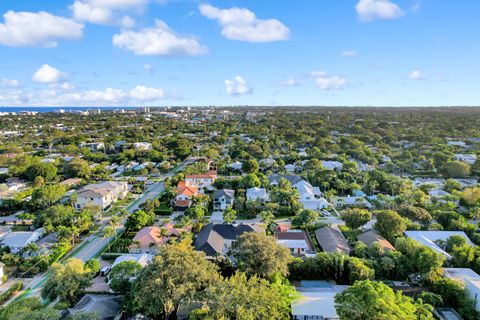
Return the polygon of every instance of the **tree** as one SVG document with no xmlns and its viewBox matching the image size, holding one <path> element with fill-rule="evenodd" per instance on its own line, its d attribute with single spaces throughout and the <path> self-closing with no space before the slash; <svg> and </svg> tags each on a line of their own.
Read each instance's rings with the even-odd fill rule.
<svg viewBox="0 0 480 320">
<path fill-rule="evenodd" d="M 241 179 L 241 183 L 242 187 L 246 189 L 255 187 L 259 187 L 261 186 L 261 182 L 259 178 L 254 174 L 252 173 L 245 176 Z"/>
<path fill-rule="evenodd" d="M 431 287 L 432 292 L 440 295 L 443 301 L 448 302 L 448 304 L 459 312 L 461 316 L 467 319 L 477 319 L 480 315 L 475 309 L 475 302 L 470 298 L 468 293 L 463 284 L 458 281 L 452 279 L 446 278 L 441 278 L 433 283 Z"/>
<path fill-rule="evenodd" d="M 319 216 L 318 212 L 308 209 L 304 210 L 295 216 L 292 220 L 292 225 L 296 227 L 303 228 L 307 228 L 310 226 L 314 225 L 317 220 L 318 220 Z"/>
<path fill-rule="evenodd" d="M 247 160 L 243 162 L 242 167 L 242 171 L 248 174 L 253 173 L 257 173 L 259 169 L 259 165 L 257 161 L 258 160 L 252 159 L 251 160 Z"/>
<path fill-rule="evenodd" d="M 271 283 L 255 276 L 249 277 L 242 273 L 237 273 L 229 278 L 217 282 L 213 285 L 208 287 L 206 290 L 202 309 L 194 310 L 191 319 L 249 319 L 253 320 L 262 319 L 290 319 L 291 303 L 299 296 L 294 288 L 287 284 L 279 282 Z M 196 318 L 199 314 L 202 316 Z"/>
<path fill-rule="evenodd" d="M 237 265 L 238 270 L 244 272 L 248 275 L 256 275 L 263 278 L 270 279 L 275 275 L 287 276 L 288 272 L 288 266 L 292 259 L 291 253 L 286 247 L 279 245 L 275 239 L 259 232 L 248 232 L 241 235 L 236 242 L 233 243 L 232 250 L 232 255 Z"/>
<path fill-rule="evenodd" d="M 111 289 L 116 292 L 123 294 L 129 293 L 131 287 L 132 281 L 134 278 L 142 268 L 142 267 L 138 262 L 134 261 L 123 261 L 114 266 L 109 274 L 109 278 L 110 280 L 109 284 Z"/>
<path fill-rule="evenodd" d="M 236 218 L 237 217 L 237 213 L 236 210 L 233 209 L 232 206 L 228 206 L 226 210 L 225 210 L 223 214 L 223 218 L 224 222 L 229 223 L 233 222 Z"/>
<path fill-rule="evenodd" d="M 342 320 L 386 319 L 417 319 L 417 308 L 412 299 L 404 296 L 400 291 L 395 293 L 390 287 L 380 282 L 365 280 L 356 282 L 350 287 L 335 296 L 335 300 L 337 313 Z M 426 316 L 420 319 L 434 319 L 431 313 L 422 309 L 422 313 Z"/>
<path fill-rule="evenodd" d="M 44 209 L 58 202 L 64 195 L 66 191 L 65 186 L 60 184 L 52 184 L 50 185 L 46 185 L 41 187 L 34 190 L 32 194 L 32 198 L 30 202 L 30 206 L 34 209 Z"/>
<path fill-rule="evenodd" d="M 36 177 L 41 177 L 46 181 L 50 181 L 54 179 L 57 175 L 57 167 L 51 163 L 45 163 L 40 162 L 32 164 L 30 167 L 29 166 L 25 174 L 27 179 L 31 181 L 34 181 Z"/>
<path fill-rule="evenodd" d="M 381 211 L 377 212 L 376 217 L 377 217 L 377 221 L 374 227 L 378 231 L 385 237 L 390 240 L 392 240 L 396 237 L 401 236 L 406 229 L 406 225 L 405 221 L 397 212 L 390 210 Z"/>
<path fill-rule="evenodd" d="M 460 161 L 450 161 L 444 164 L 443 164 L 440 170 L 445 177 L 448 178 L 462 178 L 466 177 L 470 175 L 471 171 L 470 165 Z"/>
<path fill-rule="evenodd" d="M 476 204 L 477 204 L 480 199 L 480 188 L 476 187 L 471 187 L 473 188 L 467 188 L 463 190 L 462 195 L 462 199 L 467 205 L 472 206 Z"/>
<path fill-rule="evenodd" d="M 56 310 L 52 308 L 46 308 L 41 301 L 37 298 L 25 298 L 18 301 L 14 301 L 2 308 L 0 308 L 0 319 L 5 320 L 56 320 L 60 319 L 60 316 Z"/>
<path fill-rule="evenodd" d="M 149 213 L 142 210 L 138 210 L 134 212 L 127 218 L 127 220 L 125 224 L 125 229 L 130 232 L 131 231 L 138 231 L 144 227 L 150 225 L 154 224 L 154 217 L 155 219 L 154 213 Z"/>
<path fill-rule="evenodd" d="M 62 302 L 66 302 L 70 305 L 73 305 L 84 291 L 92 283 L 90 270 L 86 268 L 83 262 L 80 259 L 72 258 L 66 261 L 64 265 L 56 263 L 52 266 L 52 273 L 45 284 L 41 293 L 43 298 L 53 300 L 58 297 Z"/>
<path fill-rule="evenodd" d="M 64 166 L 64 171 L 67 176 L 74 178 L 82 178 L 86 179 L 90 178 L 91 170 L 87 161 L 79 158 L 74 158 Z"/>
<path fill-rule="evenodd" d="M 345 222 L 346 226 L 352 229 L 356 229 L 362 226 L 371 220 L 371 214 L 368 210 L 355 208 L 353 209 L 349 209 L 344 212 L 342 216 L 342 217 Z"/>
<path fill-rule="evenodd" d="M 87 313 L 75 313 L 70 315 L 65 319 L 68 320 L 101 320 L 100 316 L 97 313 L 93 312 L 89 312 Z"/>
<path fill-rule="evenodd" d="M 210 262 L 205 259 L 205 253 L 194 251 L 188 243 L 183 242 L 165 246 L 161 248 L 159 253 L 139 274 L 132 287 L 130 304 L 129 305 L 132 312 L 140 312 L 155 319 L 168 319 L 173 312 L 178 309 L 179 304 L 183 301 L 194 301 L 199 298 L 199 293 L 217 281 L 219 276 L 215 266 Z"/>
<path fill-rule="evenodd" d="M 89 271 L 92 275 L 96 275 L 100 270 L 102 266 L 101 267 L 101 262 L 97 259 L 93 259 L 95 258 L 88 260 L 85 264 L 85 268 L 89 270 Z"/>
<path fill-rule="evenodd" d="M 398 213 L 403 217 L 407 218 L 414 221 L 417 221 L 425 225 L 428 225 L 433 219 L 430 213 L 425 209 L 420 207 L 410 206 L 403 206 L 398 209 Z"/>
</svg>

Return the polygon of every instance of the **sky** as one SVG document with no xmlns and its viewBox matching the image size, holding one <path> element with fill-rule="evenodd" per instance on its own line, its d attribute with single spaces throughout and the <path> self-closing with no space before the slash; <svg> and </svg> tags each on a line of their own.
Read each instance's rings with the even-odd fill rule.
<svg viewBox="0 0 480 320">
<path fill-rule="evenodd" d="M 339 106 L 423 106 L 480 105 L 480 18 L 480 1 L 472 0 L 246 0 L 201 1 L 191 0 L 61 0 L 49 1 L 27 0 L 1 0 L 0 5 L 0 106 L 125 106 L 214 105 L 219 106 L 242 105 L 279 106 L 302 105 Z"/>
</svg>

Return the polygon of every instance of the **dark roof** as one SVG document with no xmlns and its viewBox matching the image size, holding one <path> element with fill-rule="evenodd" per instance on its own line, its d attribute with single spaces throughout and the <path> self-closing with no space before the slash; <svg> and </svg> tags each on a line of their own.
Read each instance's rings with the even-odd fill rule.
<svg viewBox="0 0 480 320">
<path fill-rule="evenodd" d="M 234 195 L 235 191 L 230 189 L 221 189 L 219 190 L 215 190 L 213 194 L 213 198 L 218 198 L 224 196 L 227 198 L 234 199 Z"/>
<path fill-rule="evenodd" d="M 213 256 L 217 254 L 221 253 L 224 247 L 225 240 L 235 240 L 242 234 L 246 232 L 252 232 L 256 231 L 251 225 L 241 224 L 237 225 L 227 224 L 216 224 L 210 223 L 202 228 L 197 237 L 195 241 L 195 249 L 199 251 L 203 251 L 209 256 Z"/>
<path fill-rule="evenodd" d="M 114 295 L 86 294 L 82 298 L 73 308 L 68 309 L 68 314 L 74 314 L 80 312 L 91 313 L 95 313 L 99 315 L 101 320 L 113 320 L 119 312 L 120 312 L 123 298 L 123 296 Z"/>
<path fill-rule="evenodd" d="M 294 175 L 285 175 L 273 174 L 268 177 L 269 182 L 272 183 L 273 181 L 277 181 L 277 182 L 282 178 L 283 178 L 289 181 L 291 185 L 294 185 L 299 182 L 303 180 L 301 177 Z"/>
<path fill-rule="evenodd" d="M 319 244 L 325 252 L 340 252 L 349 255 L 352 249 L 348 243 L 346 239 L 339 229 L 335 227 L 326 226 L 315 231 L 315 235 L 317 240 Z"/>
</svg>

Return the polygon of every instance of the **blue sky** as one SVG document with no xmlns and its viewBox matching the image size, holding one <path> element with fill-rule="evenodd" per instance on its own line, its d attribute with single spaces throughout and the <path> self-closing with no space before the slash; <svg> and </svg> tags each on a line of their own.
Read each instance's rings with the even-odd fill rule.
<svg viewBox="0 0 480 320">
<path fill-rule="evenodd" d="M 480 100 L 480 39 L 479 0 L 301 0 L 264 1 L 126 0 L 63 0 L 49 1 L 27 0 L 2 0 L 0 4 L 0 106 L 149 105 L 352 105 L 397 106 L 478 105 Z"/>
</svg>

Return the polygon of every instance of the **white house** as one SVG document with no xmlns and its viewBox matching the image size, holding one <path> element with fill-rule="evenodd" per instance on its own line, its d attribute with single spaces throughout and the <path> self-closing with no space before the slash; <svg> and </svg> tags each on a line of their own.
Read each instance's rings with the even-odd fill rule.
<svg viewBox="0 0 480 320">
<path fill-rule="evenodd" d="M 230 189 L 219 189 L 221 190 L 216 190 L 213 194 L 213 210 L 216 211 L 224 211 L 226 210 L 228 206 L 233 206 L 233 205 L 235 198 L 235 191 Z"/>
<path fill-rule="evenodd" d="M 254 201 L 267 202 L 271 199 L 267 192 L 265 188 L 263 188 L 254 187 L 246 190 L 246 197 L 247 201 Z"/>
<path fill-rule="evenodd" d="M 406 236 L 413 239 L 419 243 L 429 247 L 435 251 L 444 255 L 447 259 L 451 259 L 453 257 L 437 244 L 439 242 L 446 242 L 450 236 L 461 236 L 466 240 L 467 244 L 473 247 L 474 245 L 467 235 L 462 231 L 405 231 Z"/>
<path fill-rule="evenodd" d="M 11 253 L 18 253 L 29 244 L 37 241 L 43 236 L 45 231 L 42 227 L 34 231 L 24 231 L 12 232 L 6 235 L 4 239 L 2 240 L 1 245 L 10 248 Z"/>
<path fill-rule="evenodd" d="M 286 172 L 291 174 L 295 172 L 297 168 L 298 167 L 294 164 L 288 164 L 284 166 Z"/>
<path fill-rule="evenodd" d="M 140 253 L 142 254 L 124 254 L 117 257 L 112 265 L 112 268 L 118 264 L 125 261 L 132 261 L 137 262 L 143 267 L 144 267 L 153 259 L 153 255 L 145 253 Z"/>
<path fill-rule="evenodd" d="M 480 312 L 480 275 L 468 268 L 443 268 L 444 272 L 444 277 L 451 279 L 459 281 L 464 284 L 471 298 L 475 303 L 475 309 Z"/>
<path fill-rule="evenodd" d="M 137 150 L 144 150 L 144 151 L 148 150 L 152 150 L 152 144 L 147 142 L 135 142 L 133 145 L 134 149 Z"/>
<path fill-rule="evenodd" d="M 79 210 L 87 206 L 93 206 L 98 207 L 102 210 L 107 209 L 111 204 L 119 199 L 125 198 L 128 192 L 128 186 L 127 182 L 116 181 L 116 182 L 109 181 L 103 183 L 88 185 L 84 187 L 84 188 L 77 192 L 77 197 L 76 208 Z"/>
<path fill-rule="evenodd" d="M 314 253 L 313 246 L 309 237 L 307 233 L 303 230 L 289 230 L 287 231 L 279 231 L 275 233 L 275 237 L 278 243 L 283 246 L 287 248 L 291 251 L 292 255 L 301 256 L 306 255 L 309 253 Z"/>
<path fill-rule="evenodd" d="M 227 166 L 229 169 L 241 171 L 243 166 L 243 163 L 239 161 L 237 161 L 235 162 L 227 165 Z"/>
<path fill-rule="evenodd" d="M 213 188 L 213 184 L 217 177 L 217 175 L 216 171 L 210 171 L 204 174 L 198 174 L 186 175 L 185 177 L 185 181 L 186 185 L 194 186 L 198 188 L 202 188 L 211 189 Z"/>
<path fill-rule="evenodd" d="M 303 204 L 305 209 L 317 210 L 325 208 L 329 206 L 328 201 L 322 197 L 322 193 L 318 187 L 313 187 L 308 181 L 302 180 L 297 183 L 293 186 L 299 191 L 299 201 Z"/>
</svg>

